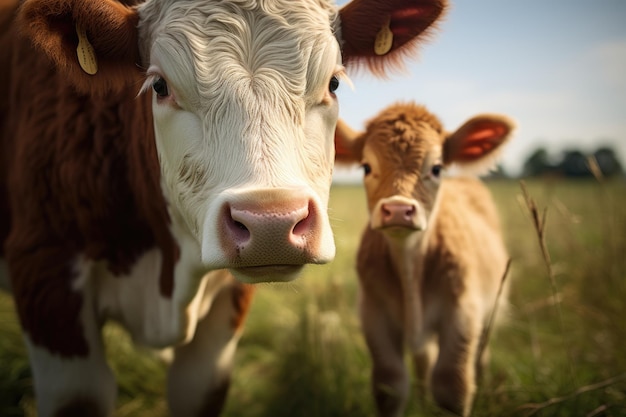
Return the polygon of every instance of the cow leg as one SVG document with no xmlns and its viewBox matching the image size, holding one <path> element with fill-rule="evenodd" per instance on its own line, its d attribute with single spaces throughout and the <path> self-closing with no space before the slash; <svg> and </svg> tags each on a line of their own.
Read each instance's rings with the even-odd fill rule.
<svg viewBox="0 0 626 417">
<path fill-rule="evenodd" d="M 101 349 L 91 352 L 87 358 L 62 358 L 57 355 L 52 354 L 47 350 L 32 344 L 27 337 L 27 345 L 34 378 L 38 412 L 39 417 L 62 417 L 85 416 L 104 417 L 112 415 L 116 399 L 116 385 L 114 377 L 107 365 Z"/>
<path fill-rule="evenodd" d="M 7 264 L 4 260 L 0 259 L 0 289 L 10 292 L 10 283 Z"/>
<path fill-rule="evenodd" d="M 199 321 L 193 340 L 187 344 L 176 348 L 168 377 L 168 400 L 173 417 L 218 416 L 223 408 L 230 382 L 231 369 L 236 347 L 243 330 L 243 321 L 248 310 L 253 288 L 248 286 L 233 282 L 220 290 L 214 299 L 207 315 Z"/>
<path fill-rule="evenodd" d="M 389 317 L 387 312 L 376 303 L 369 300 L 367 296 L 362 296 L 360 312 L 362 325 L 367 345 L 369 349 L 373 363 L 372 378 L 372 389 L 379 416 L 384 417 L 401 416 L 408 400 L 410 381 L 403 357 L 403 335 L 401 326 Z"/>
<path fill-rule="evenodd" d="M 473 398 L 476 388 L 476 356 L 480 334 L 480 319 L 477 314 L 458 308 L 447 323 L 450 323 L 441 330 L 439 346 L 440 350 L 438 359 L 434 369 L 432 379 L 433 395 L 437 403 L 442 407 L 458 415 L 467 416 L 470 411 Z"/>
<path fill-rule="evenodd" d="M 82 325 L 84 337 L 88 347 L 86 355 L 64 356 L 51 352 L 47 349 L 32 342 L 29 336 L 25 336 L 33 373 L 38 412 L 39 417 L 66 417 L 83 416 L 106 417 L 113 414 L 117 394 L 115 377 L 106 363 L 99 322 L 96 316 L 93 301 L 88 289 L 83 290 L 83 302 L 79 316 L 79 320 Z"/>
</svg>

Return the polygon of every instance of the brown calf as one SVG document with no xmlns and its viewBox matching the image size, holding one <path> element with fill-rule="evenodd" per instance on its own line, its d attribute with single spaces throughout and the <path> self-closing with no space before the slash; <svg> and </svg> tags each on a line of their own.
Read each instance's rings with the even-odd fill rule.
<svg viewBox="0 0 626 417">
<path fill-rule="evenodd" d="M 409 349 L 415 362 L 417 376 L 424 385 L 432 385 L 432 394 L 440 406 L 460 415 L 468 415 L 475 390 L 475 373 L 480 362 L 479 343 L 485 323 L 496 302 L 497 294 L 507 261 L 507 253 L 502 241 L 497 213 L 488 190 L 478 180 L 470 178 L 442 179 L 443 170 L 453 163 L 463 166 L 484 168 L 510 136 L 514 123 L 504 116 L 482 115 L 472 118 L 452 134 L 445 132 L 439 120 L 422 106 L 411 104 L 397 104 L 386 109 L 368 123 L 366 132 L 356 133 L 340 121 L 336 134 L 337 161 L 362 163 L 370 219 L 362 238 L 357 261 L 360 284 L 360 318 L 373 362 L 373 391 L 380 416 L 400 416 L 405 408 L 409 390 L 409 376 L 402 358 L 405 346 Z"/>
</svg>

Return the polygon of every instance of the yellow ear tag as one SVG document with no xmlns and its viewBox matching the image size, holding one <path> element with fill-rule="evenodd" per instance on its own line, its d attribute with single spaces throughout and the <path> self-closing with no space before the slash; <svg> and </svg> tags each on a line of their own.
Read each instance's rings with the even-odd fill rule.
<svg viewBox="0 0 626 417">
<path fill-rule="evenodd" d="M 92 75 L 96 74 L 98 67 L 95 52 L 86 35 L 86 31 L 77 23 L 76 25 L 76 29 L 78 37 L 77 56 L 81 67 L 87 74 Z"/>
<path fill-rule="evenodd" d="M 392 47 L 393 41 L 393 33 L 390 29 L 390 20 L 388 17 L 381 29 L 376 36 L 375 41 L 374 50 L 377 55 L 384 55 L 390 51 Z"/>
</svg>

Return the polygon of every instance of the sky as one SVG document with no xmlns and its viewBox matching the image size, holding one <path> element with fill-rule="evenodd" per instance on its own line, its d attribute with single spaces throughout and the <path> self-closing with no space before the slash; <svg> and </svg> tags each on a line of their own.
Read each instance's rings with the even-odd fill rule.
<svg viewBox="0 0 626 417">
<path fill-rule="evenodd" d="M 557 159 L 564 150 L 575 148 L 590 153 L 607 144 L 617 151 L 622 164 L 626 166 L 626 0 L 455 0 L 438 29 L 421 48 L 416 58 L 409 60 L 404 71 L 393 73 L 388 80 L 377 79 L 363 71 L 349 74 L 354 86 L 354 91 L 344 82 L 339 89 L 340 117 L 357 130 L 362 129 L 365 122 L 389 104 L 399 101 L 413 101 L 425 105 L 440 118 L 447 130 L 452 131 L 473 116 L 483 112 L 507 114 L 517 122 L 517 130 L 503 152 L 501 162 L 506 172 L 518 175 L 526 158 L 539 147 L 544 147 Z M 348 1 L 339 0 L 338 5 L 344 5 Z M 340 177 L 346 173 L 339 170 Z"/>
</svg>

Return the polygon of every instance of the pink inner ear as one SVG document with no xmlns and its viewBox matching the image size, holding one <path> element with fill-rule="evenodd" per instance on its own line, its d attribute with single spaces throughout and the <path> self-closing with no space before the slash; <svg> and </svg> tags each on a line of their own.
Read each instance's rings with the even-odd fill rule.
<svg viewBox="0 0 626 417">
<path fill-rule="evenodd" d="M 457 159 L 464 161 L 468 161 L 476 159 L 481 157 L 493 149 L 493 145 L 492 145 L 487 142 L 483 142 L 476 145 L 471 145 L 463 148 L 459 155 Z"/>
<path fill-rule="evenodd" d="M 398 19 L 414 19 L 418 18 L 427 12 L 424 8 L 414 7 L 406 7 L 406 8 L 396 11 L 392 13 L 393 20 Z"/>
<path fill-rule="evenodd" d="M 418 44 L 423 42 L 428 36 L 433 25 L 447 7 L 447 0 L 352 0 L 340 9 L 343 55 L 346 66 L 365 64 L 376 76 L 384 76 L 389 69 L 402 68 L 402 59 L 417 52 Z M 382 56 L 376 54 L 374 46 L 377 35 L 389 21 L 389 28 L 393 34 L 392 49 Z"/>
<path fill-rule="evenodd" d="M 463 161 L 467 162 L 476 160 L 488 154 L 496 148 L 502 141 L 506 132 L 504 128 L 500 126 L 491 126 L 476 129 L 465 137 L 464 144 L 456 158 L 459 161 Z"/>
<path fill-rule="evenodd" d="M 427 7 L 407 6 L 392 12 L 390 18 L 390 28 L 394 35 L 394 47 L 399 47 L 412 40 L 422 29 L 417 29 L 424 26 L 424 22 L 431 20 L 434 13 L 432 6 Z"/>
<path fill-rule="evenodd" d="M 470 142 L 487 140 L 492 141 L 496 140 L 502 137 L 504 133 L 504 129 L 500 127 L 495 126 L 489 127 L 478 130 L 471 133 L 467 136 L 466 140 Z"/>
<path fill-rule="evenodd" d="M 414 30 L 415 22 L 421 20 L 422 16 L 426 15 L 430 12 L 424 8 L 414 7 L 407 7 L 407 8 L 396 11 L 391 14 L 391 23 L 390 28 L 394 34 L 395 37 L 401 38 L 401 42 L 404 43 L 414 35 Z"/>
</svg>

